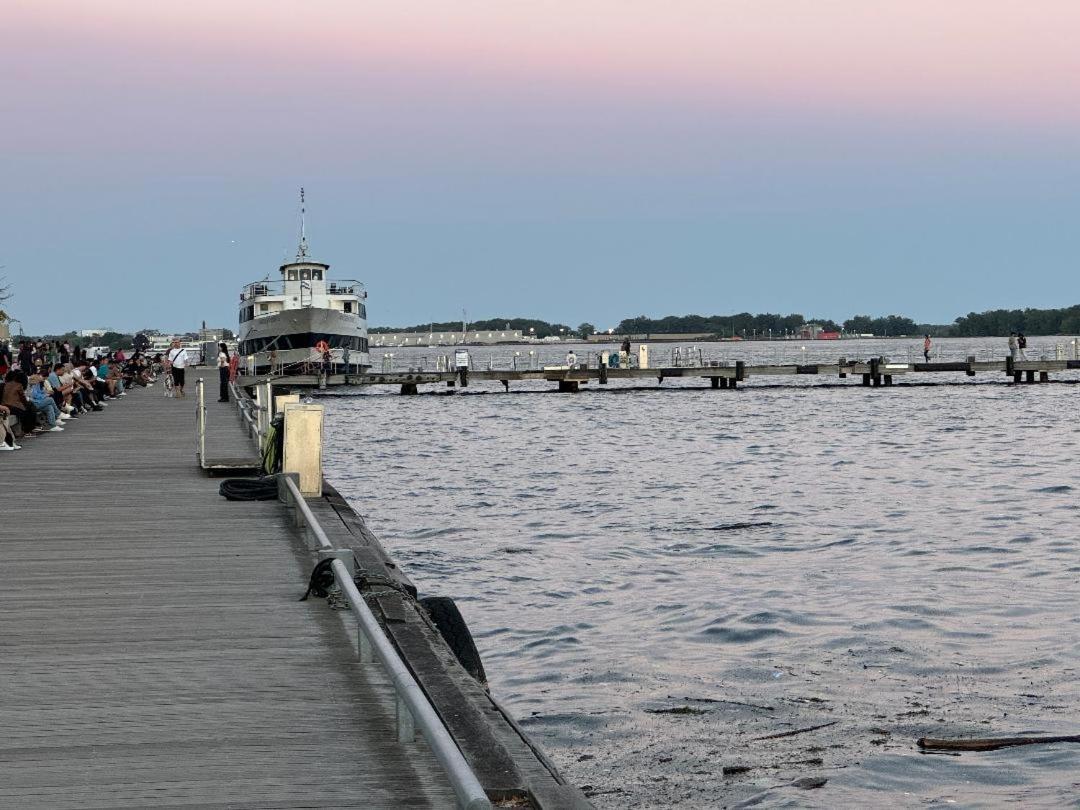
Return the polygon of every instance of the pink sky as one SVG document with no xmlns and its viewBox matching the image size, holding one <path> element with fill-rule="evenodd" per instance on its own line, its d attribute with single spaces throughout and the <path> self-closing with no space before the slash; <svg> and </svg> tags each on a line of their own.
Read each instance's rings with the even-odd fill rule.
<svg viewBox="0 0 1080 810">
<path fill-rule="evenodd" d="M 466 82 L 539 83 L 541 87 L 595 86 L 631 94 L 750 99 L 793 106 L 930 115 L 962 115 L 1020 123 L 1080 122 L 1080 4 L 1072 0 L 904 0 L 578 0 L 556 3 L 533 0 L 368 0 L 356 3 L 333 0 L 192 0 L 164 3 L 127 0 L 17 0 L 7 2 L 6 26 L 20 50 L 53 40 L 108 44 L 122 51 L 153 53 L 164 65 L 173 62 L 178 80 L 198 68 L 183 62 L 206 60 L 244 74 L 254 69 L 266 76 L 326 70 L 352 71 L 391 70 L 411 74 L 453 75 Z"/>
</svg>

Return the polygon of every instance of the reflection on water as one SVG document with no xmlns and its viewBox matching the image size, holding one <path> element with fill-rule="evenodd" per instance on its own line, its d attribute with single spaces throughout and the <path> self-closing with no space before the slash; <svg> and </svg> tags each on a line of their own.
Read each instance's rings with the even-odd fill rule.
<svg viewBox="0 0 1080 810">
<path fill-rule="evenodd" d="M 714 391 L 680 379 L 653 386 L 557 395 L 538 383 L 505 396 L 497 383 L 452 395 L 327 397 L 327 475 L 368 521 L 424 593 L 455 596 L 477 639 L 495 692 L 599 807 L 844 806 L 1024 803 L 1049 806 L 1073 801 L 1080 747 L 1038 746 L 954 757 L 921 755 L 912 746 L 917 737 L 1076 732 L 1079 579 L 1076 526 L 1080 515 L 1075 459 L 1080 448 L 1080 385 L 1011 385 L 984 376 L 978 385 L 957 374 L 956 385 L 863 389 L 856 380 L 822 387 L 820 378 L 752 382 L 739 391 Z M 957 353 L 993 350 L 993 345 L 940 341 Z M 802 777 L 826 777 L 826 786 L 811 790 L 791 784 Z M 825 724 L 821 729 L 771 740 L 762 737 Z M 745 344 L 738 355 L 752 361 L 753 344 Z"/>
</svg>

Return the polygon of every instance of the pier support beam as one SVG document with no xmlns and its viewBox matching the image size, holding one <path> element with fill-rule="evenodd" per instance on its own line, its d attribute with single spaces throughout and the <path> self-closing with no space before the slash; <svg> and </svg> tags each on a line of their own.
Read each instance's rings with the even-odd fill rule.
<svg viewBox="0 0 1080 810">
<path fill-rule="evenodd" d="M 416 395 L 418 392 L 417 384 L 413 383 L 402 383 L 400 390 L 401 395 Z"/>
<path fill-rule="evenodd" d="M 1025 372 L 1026 376 L 1026 383 L 1035 383 L 1035 374 L 1034 370 L 1029 370 Z"/>
<path fill-rule="evenodd" d="M 893 382 L 893 378 L 892 375 L 886 374 L 884 377 L 884 385 L 888 386 L 892 386 Z"/>
<path fill-rule="evenodd" d="M 461 368 L 458 373 L 459 373 L 459 380 L 461 387 L 468 387 L 468 368 Z"/>
<path fill-rule="evenodd" d="M 973 366 L 976 360 L 975 356 L 967 356 L 967 364 L 966 375 L 970 377 L 975 377 L 975 372 Z"/>
<path fill-rule="evenodd" d="M 1046 383 L 1044 382 L 1049 382 L 1049 375 L 1048 371 L 1039 371 L 1039 382 Z"/>
<path fill-rule="evenodd" d="M 732 383 L 744 381 L 745 377 L 745 362 L 740 360 L 735 362 L 735 376 L 732 381 Z"/>
<path fill-rule="evenodd" d="M 874 387 L 878 387 L 881 385 L 880 364 L 880 358 L 871 358 L 869 362 L 870 366 L 870 378 Z"/>
<path fill-rule="evenodd" d="M 509 379 L 502 379 L 501 381 L 504 387 L 504 391 L 507 392 L 509 391 Z"/>
<path fill-rule="evenodd" d="M 862 374 L 862 386 L 871 386 L 871 374 Z"/>
<path fill-rule="evenodd" d="M 599 366 L 599 384 L 604 385 L 608 384 L 608 368 L 605 362 L 601 362 Z"/>
<path fill-rule="evenodd" d="M 561 380 L 558 384 L 558 390 L 561 392 L 579 392 L 579 382 L 575 380 Z"/>
<path fill-rule="evenodd" d="M 720 377 L 711 377 L 711 387 L 714 389 L 720 389 Z"/>
<path fill-rule="evenodd" d="M 843 370 L 847 365 L 847 361 L 845 357 L 841 357 L 838 361 L 838 377 L 841 379 L 847 378 L 847 373 Z"/>
</svg>

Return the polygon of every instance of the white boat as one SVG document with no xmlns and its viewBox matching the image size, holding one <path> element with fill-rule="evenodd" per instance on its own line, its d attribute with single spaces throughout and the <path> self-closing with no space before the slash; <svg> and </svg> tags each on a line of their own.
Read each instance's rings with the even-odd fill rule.
<svg viewBox="0 0 1080 810">
<path fill-rule="evenodd" d="M 304 219 L 304 192 L 301 188 L 301 213 L 300 242 L 295 260 L 279 266 L 280 279 L 266 279 L 245 285 L 240 295 L 238 344 L 240 356 L 247 358 L 248 373 L 294 375 L 315 374 L 323 372 L 323 351 L 330 349 L 332 360 L 331 373 L 366 371 L 370 366 L 365 302 L 367 295 L 361 282 L 353 280 L 331 280 L 329 273 L 330 265 L 309 258 Z"/>
</svg>

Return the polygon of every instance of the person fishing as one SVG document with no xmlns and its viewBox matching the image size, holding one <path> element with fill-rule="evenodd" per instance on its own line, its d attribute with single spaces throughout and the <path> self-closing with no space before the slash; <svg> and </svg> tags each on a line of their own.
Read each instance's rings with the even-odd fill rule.
<svg viewBox="0 0 1080 810">
<path fill-rule="evenodd" d="M 923 350 L 924 358 L 925 362 L 929 362 L 932 343 L 930 336 L 927 334 L 924 339 Z"/>
</svg>

